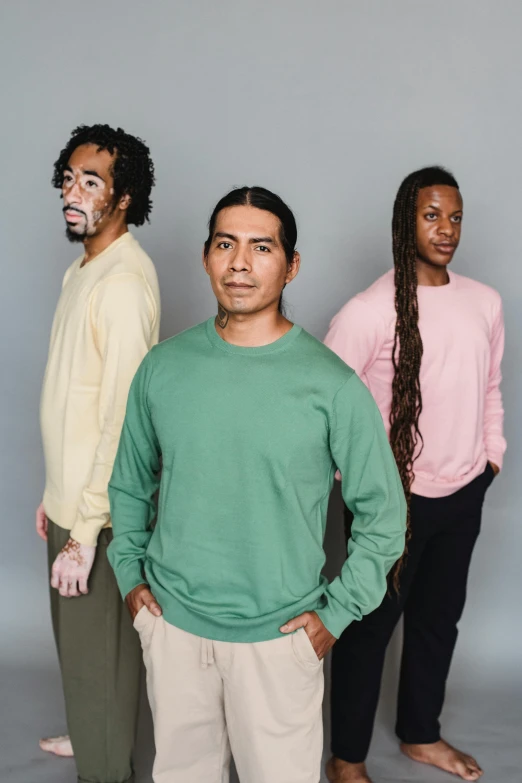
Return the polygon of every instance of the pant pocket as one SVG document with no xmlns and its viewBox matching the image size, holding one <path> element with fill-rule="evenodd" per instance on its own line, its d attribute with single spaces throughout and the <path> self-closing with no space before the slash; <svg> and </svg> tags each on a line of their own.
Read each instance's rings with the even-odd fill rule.
<svg viewBox="0 0 522 783">
<path fill-rule="evenodd" d="M 148 613 L 148 610 L 146 606 L 142 606 L 137 613 L 134 618 L 133 623 L 133 627 L 139 632 L 140 626 L 141 628 L 143 623 L 144 617 L 144 613 Z"/>
<path fill-rule="evenodd" d="M 136 615 L 133 622 L 133 627 L 138 632 L 143 652 L 150 645 L 156 622 L 158 618 L 150 612 L 146 606 L 143 606 Z"/>
<path fill-rule="evenodd" d="M 303 667 L 310 669 L 316 669 L 321 666 L 323 662 L 318 658 L 316 653 L 305 629 L 302 628 L 292 635 L 292 648 L 294 656 Z"/>
</svg>

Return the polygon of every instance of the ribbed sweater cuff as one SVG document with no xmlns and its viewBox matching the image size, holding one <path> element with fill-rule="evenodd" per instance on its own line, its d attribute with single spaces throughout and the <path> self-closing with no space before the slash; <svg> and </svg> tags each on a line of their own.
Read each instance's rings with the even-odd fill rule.
<svg viewBox="0 0 522 783">
<path fill-rule="evenodd" d="M 98 537 L 105 524 L 105 520 L 98 523 L 96 520 L 90 520 L 86 522 L 78 520 L 73 526 L 71 530 L 70 537 L 77 542 L 86 546 L 97 546 Z"/>
<path fill-rule="evenodd" d="M 141 563 L 138 562 L 134 565 L 125 567 L 124 569 L 120 568 L 115 573 L 118 586 L 121 595 L 124 601 L 129 593 L 136 587 L 141 584 L 146 584 Z"/>
<path fill-rule="evenodd" d="M 494 464 L 501 470 L 503 465 L 503 454 L 499 452 L 499 453 L 488 451 L 487 456 L 488 461 Z"/>
<path fill-rule="evenodd" d="M 316 613 L 319 617 L 329 632 L 338 639 L 346 628 L 356 619 L 352 613 L 348 612 L 343 612 L 341 617 L 338 612 L 331 611 L 333 610 L 327 605 L 326 607 L 316 610 Z"/>
</svg>

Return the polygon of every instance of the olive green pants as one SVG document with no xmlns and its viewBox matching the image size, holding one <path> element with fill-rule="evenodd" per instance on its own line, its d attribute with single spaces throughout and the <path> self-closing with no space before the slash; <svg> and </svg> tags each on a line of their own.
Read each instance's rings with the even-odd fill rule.
<svg viewBox="0 0 522 783">
<path fill-rule="evenodd" d="M 133 628 L 129 613 L 119 594 L 115 578 L 107 558 L 107 549 L 112 537 L 112 530 L 104 528 L 99 536 L 96 556 L 89 580 L 89 594 L 78 597 L 66 598 L 59 595 L 58 590 L 51 588 L 51 615 L 61 669 L 68 730 L 73 747 L 79 780 L 83 783 L 120 783 L 132 779 L 133 771 L 131 757 L 136 731 L 142 654 L 138 635 Z M 48 538 L 49 573 L 56 557 L 69 538 L 69 532 L 49 521 Z"/>
</svg>

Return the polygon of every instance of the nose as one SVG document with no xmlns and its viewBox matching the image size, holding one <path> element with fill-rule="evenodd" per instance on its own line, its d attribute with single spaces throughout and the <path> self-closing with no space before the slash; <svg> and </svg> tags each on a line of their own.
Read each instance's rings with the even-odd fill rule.
<svg viewBox="0 0 522 783">
<path fill-rule="evenodd" d="M 64 199 L 67 204 L 77 204 L 81 203 L 81 196 L 79 184 L 76 182 L 69 187 L 63 187 L 63 193 Z"/>
<path fill-rule="evenodd" d="M 230 260 L 229 267 L 231 271 L 236 272 L 249 272 L 251 269 L 251 264 L 250 264 L 248 248 L 239 247 L 236 252 Z"/>
<path fill-rule="evenodd" d="M 440 220 L 439 227 L 439 233 L 447 237 L 452 237 L 455 233 L 455 225 L 449 216 L 448 218 L 444 218 Z"/>
</svg>

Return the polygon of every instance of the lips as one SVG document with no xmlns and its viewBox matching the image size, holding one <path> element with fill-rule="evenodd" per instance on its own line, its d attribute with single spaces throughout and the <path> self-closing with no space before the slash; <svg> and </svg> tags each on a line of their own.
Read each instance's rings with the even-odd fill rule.
<svg viewBox="0 0 522 783">
<path fill-rule="evenodd" d="M 440 252 L 445 254 L 449 254 L 454 252 L 456 248 L 456 245 L 451 243 L 441 243 L 435 245 L 436 249 Z"/>
<path fill-rule="evenodd" d="M 68 211 L 70 210 L 64 210 L 64 214 L 67 221 L 70 222 L 75 222 L 79 220 L 83 219 L 84 215 L 81 213 L 74 210 Z"/>
<path fill-rule="evenodd" d="M 241 290 L 248 290 L 254 287 L 254 286 L 248 284 L 240 283 L 225 283 L 226 287 Z"/>
</svg>

